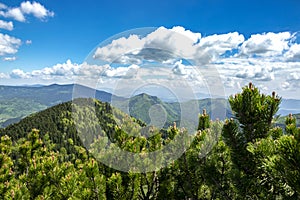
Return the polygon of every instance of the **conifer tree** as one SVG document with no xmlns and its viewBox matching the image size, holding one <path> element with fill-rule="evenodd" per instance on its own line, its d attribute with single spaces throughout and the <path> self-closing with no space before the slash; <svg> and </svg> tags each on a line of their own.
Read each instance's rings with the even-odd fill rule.
<svg viewBox="0 0 300 200">
<path fill-rule="evenodd" d="M 259 90 L 250 82 L 249 85 L 243 88 L 241 93 L 229 97 L 229 101 L 234 115 L 234 119 L 226 120 L 223 129 L 223 136 L 225 143 L 229 146 L 233 163 L 238 171 L 237 176 L 234 180 L 239 189 L 240 195 L 249 195 L 257 198 L 261 193 L 258 180 L 257 179 L 257 170 L 254 155 L 247 150 L 248 143 L 253 143 L 259 140 L 267 137 L 271 128 L 274 117 L 279 108 L 281 98 L 273 92 L 272 95 L 261 94 Z"/>
</svg>

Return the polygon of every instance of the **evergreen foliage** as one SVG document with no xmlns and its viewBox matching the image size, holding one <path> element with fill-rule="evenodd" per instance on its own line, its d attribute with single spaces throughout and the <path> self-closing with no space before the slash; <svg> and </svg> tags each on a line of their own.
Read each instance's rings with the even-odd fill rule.
<svg viewBox="0 0 300 200">
<path fill-rule="evenodd" d="M 250 83 L 241 93 L 230 97 L 229 101 L 235 117 L 224 122 L 210 120 L 210 116 L 204 111 L 199 117 L 198 130 L 194 135 L 189 133 L 182 127 L 177 127 L 176 123 L 164 130 L 159 130 L 154 127 L 147 127 L 145 123 L 129 116 L 105 103 L 92 99 L 75 99 L 75 105 L 70 102 L 60 104 L 25 118 L 18 123 L 1 130 L 0 151 L 0 199 L 148 199 L 300 199 L 300 130 L 296 125 L 295 117 L 291 115 L 286 118 L 286 125 L 284 129 L 273 125 L 274 117 L 279 106 L 281 98 L 274 94 L 270 95 L 261 94 L 257 88 Z M 122 172 L 109 167 L 99 162 L 99 157 L 104 156 L 117 160 L 128 159 L 114 156 L 113 146 L 129 152 L 135 153 L 139 156 L 162 149 L 169 144 L 170 153 L 156 159 L 167 160 L 172 154 L 172 150 L 185 147 L 185 143 L 190 144 L 180 157 L 163 168 L 151 172 L 137 173 L 133 171 Z M 156 164 L 145 160 L 141 165 L 147 166 Z M 170 143 L 178 138 L 181 143 Z M 106 154 L 100 154 L 104 149 Z M 93 111 L 95 116 L 90 117 Z"/>
</svg>

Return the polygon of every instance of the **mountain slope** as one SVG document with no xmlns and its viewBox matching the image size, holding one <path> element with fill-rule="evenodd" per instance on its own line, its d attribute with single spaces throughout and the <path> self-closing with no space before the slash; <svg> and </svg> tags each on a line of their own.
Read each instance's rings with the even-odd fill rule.
<svg viewBox="0 0 300 200">
<path fill-rule="evenodd" d="M 278 114 L 282 115 L 283 116 L 291 114 L 289 113 L 295 114 L 300 113 L 300 100 L 294 99 L 282 99 L 282 101 L 280 105 L 280 108 Z"/>
<path fill-rule="evenodd" d="M 110 136 L 114 134 L 114 127 L 118 124 L 113 116 L 113 111 L 110 104 L 101 102 L 95 99 L 87 98 L 81 98 L 79 99 L 75 99 L 72 103 L 71 101 L 59 104 L 42 111 L 33 114 L 23 119 L 18 123 L 10 125 L 4 129 L 0 129 L 0 136 L 7 135 L 11 137 L 14 142 L 21 138 L 26 136 L 32 129 L 36 129 L 40 130 L 40 134 L 44 137 L 47 133 L 50 139 L 57 145 L 56 148 L 66 147 L 68 151 L 75 147 L 71 145 L 68 139 L 72 139 L 75 145 L 83 145 L 85 137 L 79 137 L 78 130 L 82 133 L 91 133 L 96 130 L 100 130 L 104 133 L 96 133 L 99 134 L 106 134 Z M 114 109 L 114 112 L 121 118 L 125 118 L 126 114 L 118 110 Z M 89 117 L 93 115 L 95 116 L 93 118 Z"/>
<path fill-rule="evenodd" d="M 53 84 L 53 85 L 37 87 L 21 86 L 0 86 L 0 127 L 5 127 L 13 122 L 13 123 L 17 122 L 21 119 L 28 115 L 60 103 L 65 102 L 72 100 L 74 87 L 76 91 L 80 91 L 77 97 L 92 97 L 92 95 L 103 102 L 110 102 L 112 97 L 119 99 L 123 99 L 112 95 L 112 94 L 102 91 L 95 91 L 94 89 L 80 85 L 68 84 L 70 85 L 61 85 Z"/>
<path fill-rule="evenodd" d="M 136 118 L 141 120 L 147 124 L 151 124 L 155 126 L 162 127 L 166 128 L 175 122 L 179 121 L 180 115 L 180 111 L 179 104 L 172 104 L 164 102 L 157 97 L 148 95 L 148 94 L 143 93 L 132 97 L 122 102 L 118 102 L 119 105 L 117 107 L 123 111 Z"/>
</svg>

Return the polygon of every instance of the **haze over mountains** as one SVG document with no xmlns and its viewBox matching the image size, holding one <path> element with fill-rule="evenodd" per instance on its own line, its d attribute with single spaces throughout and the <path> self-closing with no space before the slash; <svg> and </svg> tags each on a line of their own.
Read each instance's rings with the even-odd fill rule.
<svg viewBox="0 0 300 200">
<path fill-rule="evenodd" d="M 191 100 L 184 103 L 173 102 L 143 93 L 139 94 L 130 98 L 119 97 L 104 91 L 95 90 L 91 88 L 80 85 L 71 84 L 65 85 L 52 84 L 54 85 L 43 86 L 39 85 L 29 86 L 0 86 L 0 127 L 5 127 L 12 123 L 17 122 L 24 117 L 36 112 L 58 104 L 64 102 L 70 101 L 75 97 L 93 97 L 103 102 L 109 102 L 123 111 L 147 123 L 154 123 L 155 126 L 162 122 L 157 121 L 155 122 L 151 121 L 151 113 L 157 117 L 165 119 L 164 127 L 172 123 L 179 120 L 181 115 L 180 110 L 184 107 L 194 104 L 200 109 L 196 112 L 202 112 L 202 109 L 207 109 L 213 120 L 217 118 L 222 120 L 231 117 L 231 111 L 227 100 L 220 98 L 207 98 Z M 290 113 L 300 113 L 300 100 L 290 99 L 283 99 L 278 114 L 282 115 L 286 115 Z"/>
</svg>

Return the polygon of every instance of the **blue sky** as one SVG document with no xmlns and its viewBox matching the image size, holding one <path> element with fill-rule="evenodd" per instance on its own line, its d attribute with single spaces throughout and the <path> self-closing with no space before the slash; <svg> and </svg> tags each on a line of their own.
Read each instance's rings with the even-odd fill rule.
<svg viewBox="0 0 300 200">
<path fill-rule="evenodd" d="M 68 0 L 40 0 L 32 1 L 2 0 L 0 6 L 0 31 L 2 43 L 0 49 L 0 84 L 16 84 L 51 83 L 56 82 L 60 83 L 71 82 L 70 80 L 48 77 L 42 80 L 37 77 L 32 78 L 33 71 L 68 65 L 81 65 L 90 52 L 101 42 L 114 35 L 130 29 L 145 27 L 164 27 L 171 30 L 174 26 L 179 26 L 194 33 L 200 33 L 202 38 L 216 34 L 221 35 L 236 32 L 245 38 L 236 46 L 232 46 L 231 50 L 240 52 L 239 56 L 225 60 L 217 59 L 205 64 L 214 63 L 220 72 L 225 87 L 233 86 L 225 92 L 234 92 L 239 89 L 241 85 L 250 80 L 263 87 L 267 91 L 272 89 L 278 90 L 285 95 L 292 95 L 297 98 L 300 75 L 297 44 L 290 50 L 293 45 L 300 43 L 299 37 L 297 33 L 300 29 L 300 2 L 296 0 L 275 0 L 271 1 L 263 0 L 255 0 L 247 2 L 238 0 L 213 0 L 203 1 L 199 0 L 151 1 L 139 1 L 135 0 L 121 1 L 78 0 L 74 1 Z M 280 51 L 282 57 L 291 55 L 294 61 L 289 64 L 284 63 L 284 70 L 277 66 L 283 63 L 283 60 L 273 61 L 279 54 L 265 54 L 258 59 L 250 53 L 268 42 L 273 41 L 276 47 L 274 51 Z M 251 49 L 241 48 L 243 44 L 254 44 L 246 41 L 254 34 L 263 35 L 267 33 L 275 33 L 265 37 L 264 41 Z M 11 44 L 4 43 L 4 37 L 16 40 L 12 49 L 8 49 Z M 19 9 L 24 19 L 17 15 L 9 13 L 12 9 Z M 290 35 L 281 34 L 277 40 L 268 40 L 268 37 L 275 38 L 277 33 L 290 33 Z M 240 70 L 230 65 L 234 62 L 241 65 Z M 281 83 L 273 87 L 275 81 Z M 268 72 L 270 76 L 261 77 Z M 242 51 L 247 58 L 241 56 Z M 246 65 L 240 64 L 248 61 Z M 251 63 L 254 67 L 250 69 Z M 231 78 L 232 73 L 236 75 Z"/>
</svg>

